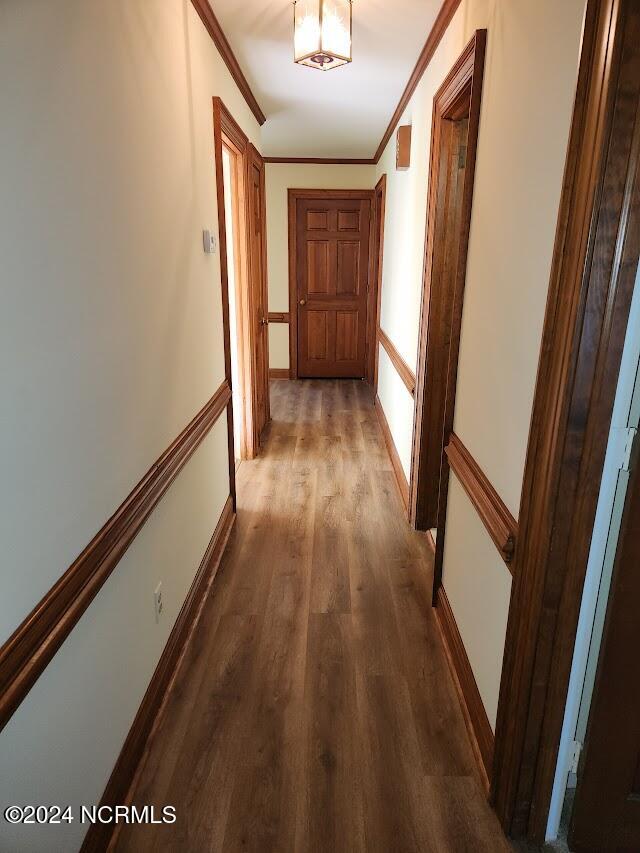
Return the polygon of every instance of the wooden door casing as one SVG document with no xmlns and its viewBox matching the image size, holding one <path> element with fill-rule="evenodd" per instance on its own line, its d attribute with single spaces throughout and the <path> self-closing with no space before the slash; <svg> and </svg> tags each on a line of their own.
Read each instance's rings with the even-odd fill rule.
<svg viewBox="0 0 640 853">
<path fill-rule="evenodd" d="M 469 235 L 470 230 L 487 30 L 478 30 L 463 51 L 434 97 L 431 140 L 428 207 L 426 229 L 422 303 L 416 382 L 409 511 L 412 525 L 419 529 L 443 528 L 446 518 L 448 471 L 444 450 L 453 427 Z M 434 601 L 440 583 L 443 535 L 439 533 L 434 576 Z"/>
<path fill-rule="evenodd" d="M 249 274 L 251 297 L 251 321 L 254 325 L 255 333 L 254 361 L 256 422 L 255 427 L 257 443 L 260 444 L 260 434 L 270 419 L 268 374 L 269 364 L 268 333 L 268 302 L 266 268 L 266 214 L 264 180 L 264 162 L 254 147 L 250 146 L 248 162 L 249 212 Z"/>
<path fill-rule="evenodd" d="M 293 199 L 294 208 L 290 213 L 290 227 L 294 231 L 290 247 L 291 283 L 291 315 L 296 317 L 291 330 L 291 341 L 293 376 L 330 378 L 337 377 L 365 378 L 367 370 L 372 191 L 317 191 L 316 196 L 311 192 Z"/>
</svg>

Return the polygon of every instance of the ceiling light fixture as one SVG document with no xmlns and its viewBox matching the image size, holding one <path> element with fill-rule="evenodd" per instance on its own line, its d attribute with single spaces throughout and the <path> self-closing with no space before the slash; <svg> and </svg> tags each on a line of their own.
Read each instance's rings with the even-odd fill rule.
<svg viewBox="0 0 640 853">
<path fill-rule="evenodd" d="M 294 0 L 294 61 L 299 64 L 322 70 L 328 70 L 350 62 L 352 58 L 352 0 Z"/>
</svg>

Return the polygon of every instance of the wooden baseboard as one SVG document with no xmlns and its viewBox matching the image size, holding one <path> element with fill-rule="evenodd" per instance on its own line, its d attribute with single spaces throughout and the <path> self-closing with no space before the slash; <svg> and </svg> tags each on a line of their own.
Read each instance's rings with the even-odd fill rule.
<svg viewBox="0 0 640 853">
<path fill-rule="evenodd" d="M 290 373 L 289 369 L 273 368 L 269 368 L 269 379 L 279 379 L 281 380 L 290 378 Z"/>
<path fill-rule="evenodd" d="M 188 642 L 199 619 L 208 593 L 222 558 L 235 518 L 232 498 L 229 496 L 196 575 L 173 628 L 108 782 L 100 804 L 111 806 L 127 804 L 148 743 L 158 721 L 164 704 L 164 700 L 172 684 Z M 80 853 L 100 853 L 107 850 L 116 828 L 116 824 L 97 824 L 91 824 L 83 843 Z"/>
<path fill-rule="evenodd" d="M 494 735 L 485 710 L 470 663 L 449 602 L 444 587 L 440 586 L 437 592 L 437 602 L 435 611 L 447 659 L 459 697 L 465 721 L 482 780 L 488 793 L 491 779 L 494 747 Z"/>
<path fill-rule="evenodd" d="M 405 474 L 381 403 L 377 393 L 374 401 L 374 405 L 392 464 L 405 510 L 408 512 L 409 500 L 409 485 Z"/>
</svg>

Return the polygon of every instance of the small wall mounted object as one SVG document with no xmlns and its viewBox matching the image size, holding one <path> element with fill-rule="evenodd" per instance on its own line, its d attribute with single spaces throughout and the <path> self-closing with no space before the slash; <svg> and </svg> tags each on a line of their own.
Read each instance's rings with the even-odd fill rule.
<svg viewBox="0 0 640 853">
<path fill-rule="evenodd" d="M 410 164 L 411 136 L 411 125 L 406 125 L 398 127 L 396 138 L 396 170 L 405 170 L 409 168 Z"/>
</svg>

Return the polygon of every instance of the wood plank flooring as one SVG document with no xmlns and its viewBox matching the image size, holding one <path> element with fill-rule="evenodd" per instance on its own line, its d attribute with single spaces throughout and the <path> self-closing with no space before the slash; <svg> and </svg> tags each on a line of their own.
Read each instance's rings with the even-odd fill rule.
<svg viewBox="0 0 640 853">
<path fill-rule="evenodd" d="M 370 853 L 437 851 L 510 851 L 477 780 L 472 753 L 430 605 L 431 554 L 424 537 L 408 527 L 367 384 L 348 380 L 273 381 L 272 421 L 261 458 L 241 465 L 238 472 L 238 519 L 229 546 L 139 774 L 133 800 L 137 805 L 175 805 L 178 819 L 174 825 L 123 826 L 115 844 L 117 851 L 260 851 L 355 851 Z"/>
</svg>

